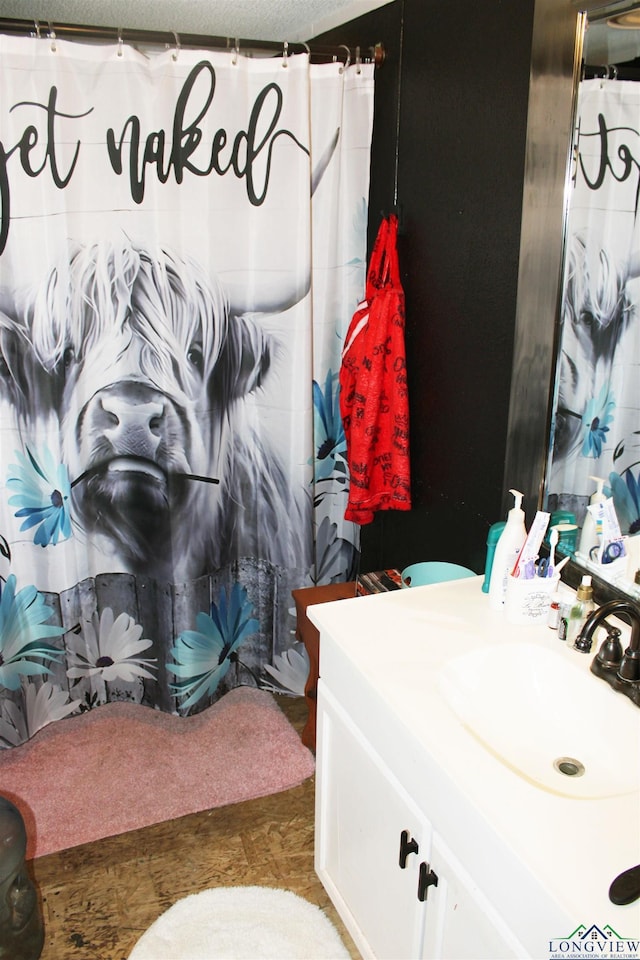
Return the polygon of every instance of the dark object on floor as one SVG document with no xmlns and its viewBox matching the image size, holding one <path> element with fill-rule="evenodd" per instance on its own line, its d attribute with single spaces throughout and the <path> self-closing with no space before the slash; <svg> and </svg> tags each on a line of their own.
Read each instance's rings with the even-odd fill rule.
<svg viewBox="0 0 640 960">
<path fill-rule="evenodd" d="M 23 818 L 14 804 L 4 797 L 0 797 L 0 959 L 5 960 L 36 960 L 41 956 L 44 940 L 44 931 L 36 891 L 26 871 L 25 858 L 27 839 Z"/>
</svg>

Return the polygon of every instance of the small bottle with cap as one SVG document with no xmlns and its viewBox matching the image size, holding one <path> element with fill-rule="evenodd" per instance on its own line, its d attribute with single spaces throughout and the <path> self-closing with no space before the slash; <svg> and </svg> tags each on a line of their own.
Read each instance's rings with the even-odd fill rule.
<svg viewBox="0 0 640 960">
<path fill-rule="evenodd" d="M 585 622 L 587 618 L 594 608 L 592 580 L 591 575 L 583 575 L 582 581 L 577 590 L 575 601 L 572 605 L 569 611 L 567 625 L 567 641 L 570 646 L 575 646 Z"/>
<path fill-rule="evenodd" d="M 584 519 L 579 544 L 579 551 L 584 557 L 589 558 L 591 549 L 598 546 L 600 542 L 596 521 L 591 511 L 587 509 Z M 603 487 L 605 483 L 605 479 L 592 476 L 589 478 L 596 483 L 596 490 L 591 497 L 589 502 L 592 506 L 598 503 L 603 502 L 607 499 L 603 492 Z"/>
<path fill-rule="evenodd" d="M 559 626 L 560 616 L 560 596 L 558 593 L 554 593 L 551 598 L 548 612 L 547 625 L 550 629 L 557 631 Z"/>
</svg>

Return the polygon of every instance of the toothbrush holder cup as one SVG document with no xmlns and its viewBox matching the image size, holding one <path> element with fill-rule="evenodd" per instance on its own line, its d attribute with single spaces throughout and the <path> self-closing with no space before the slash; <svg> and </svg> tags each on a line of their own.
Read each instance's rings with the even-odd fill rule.
<svg viewBox="0 0 640 960">
<path fill-rule="evenodd" d="M 560 579 L 559 575 L 551 577 L 535 577 L 528 579 L 508 575 L 505 599 L 505 612 L 507 620 L 514 624 L 546 624 L 549 608 L 553 594 L 557 592 Z"/>
</svg>

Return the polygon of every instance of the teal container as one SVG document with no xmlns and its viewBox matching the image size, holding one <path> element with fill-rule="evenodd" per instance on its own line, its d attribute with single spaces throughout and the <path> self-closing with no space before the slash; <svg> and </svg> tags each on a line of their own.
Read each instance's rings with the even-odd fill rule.
<svg viewBox="0 0 640 960">
<path fill-rule="evenodd" d="M 487 593 L 489 592 L 492 567 L 497 543 L 506 525 L 506 521 L 500 521 L 493 524 L 490 528 L 487 537 L 487 550 L 484 575 L 484 580 L 482 586 L 482 592 Z"/>
<path fill-rule="evenodd" d="M 558 531 L 559 535 L 557 548 L 561 553 L 568 554 L 574 554 L 577 548 L 577 540 L 579 531 L 576 522 L 575 514 L 569 511 L 556 511 L 551 513 L 550 519 L 545 537 L 546 544 L 549 545 L 549 538 L 550 532 L 553 527 L 559 527 Z"/>
</svg>

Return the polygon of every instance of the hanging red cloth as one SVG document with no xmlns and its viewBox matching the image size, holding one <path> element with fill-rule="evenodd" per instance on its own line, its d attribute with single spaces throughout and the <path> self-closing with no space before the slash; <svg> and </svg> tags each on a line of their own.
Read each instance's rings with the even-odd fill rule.
<svg viewBox="0 0 640 960">
<path fill-rule="evenodd" d="M 346 336 L 340 372 L 340 407 L 347 445 L 347 460 L 350 472 L 350 486 L 345 518 L 363 525 L 373 521 L 375 511 L 386 509 L 407 510 L 411 509 L 409 438 L 409 415 L 404 334 L 405 324 L 405 300 L 400 278 L 396 243 L 398 224 L 397 217 L 392 215 L 381 223 L 368 268 L 365 300 L 358 305 Z"/>
</svg>

